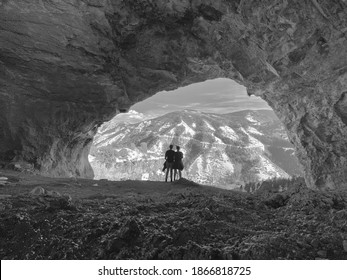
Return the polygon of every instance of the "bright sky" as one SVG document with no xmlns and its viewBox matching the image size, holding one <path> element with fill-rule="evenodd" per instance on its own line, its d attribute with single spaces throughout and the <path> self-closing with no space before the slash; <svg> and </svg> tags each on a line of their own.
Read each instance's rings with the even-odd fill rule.
<svg viewBox="0 0 347 280">
<path fill-rule="evenodd" d="M 214 80 L 210 80 L 200 83 L 193 84 L 173 91 L 167 91 L 160 92 L 149 98 L 132 106 L 131 109 L 146 115 L 148 114 L 156 116 L 165 114 L 169 112 L 190 109 L 206 112 L 223 114 L 248 109 L 271 109 L 265 101 L 258 97 L 252 96 L 248 96 L 245 87 L 238 84 L 232 80 L 228 79 L 216 79 Z"/>
</svg>

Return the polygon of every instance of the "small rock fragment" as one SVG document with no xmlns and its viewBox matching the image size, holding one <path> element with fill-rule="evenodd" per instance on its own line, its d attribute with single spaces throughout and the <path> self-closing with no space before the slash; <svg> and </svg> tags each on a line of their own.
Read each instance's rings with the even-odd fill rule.
<svg viewBox="0 0 347 280">
<path fill-rule="evenodd" d="M 15 169 L 16 169 L 20 170 L 22 167 L 19 163 L 15 163 L 17 164 L 14 164 Z"/>
<path fill-rule="evenodd" d="M 40 187 L 35 187 L 30 193 L 30 195 L 42 195 L 46 194 L 46 190 L 44 188 Z"/>
<path fill-rule="evenodd" d="M 227 248 L 226 246 L 223 250 L 224 259 L 231 260 L 235 257 L 233 257 L 235 249 L 233 247 L 229 246 Z"/>
<path fill-rule="evenodd" d="M 345 252 L 347 252 L 347 240 L 344 240 L 343 243 L 343 247 Z"/>
<path fill-rule="evenodd" d="M 228 214 L 228 219 L 229 217 L 230 221 L 235 222 L 236 220 L 235 216 L 231 214 L 229 216 Z"/>
<path fill-rule="evenodd" d="M 3 186 L 8 183 L 8 178 L 6 177 L 0 177 L 0 185 L 4 185 Z"/>
<path fill-rule="evenodd" d="M 46 191 L 46 194 L 50 196 L 57 197 L 61 197 L 62 196 L 59 192 L 55 191 Z"/>
<path fill-rule="evenodd" d="M 65 199 L 69 202 L 72 202 L 72 197 L 70 195 L 66 194 L 64 194 L 63 197 Z"/>
<path fill-rule="evenodd" d="M 325 259 L 327 255 L 327 251 L 323 250 L 321 250 L 317 252 L 317 255 L 321 258 Z"/>
</svg>

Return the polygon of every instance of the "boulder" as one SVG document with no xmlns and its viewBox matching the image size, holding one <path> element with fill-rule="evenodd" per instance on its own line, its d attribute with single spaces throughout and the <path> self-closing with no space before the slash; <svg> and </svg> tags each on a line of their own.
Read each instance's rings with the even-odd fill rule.
<svg viewBox="0 0 347 280">
<path fill-rule="evenodd" d="M 45 189 L 41 187 L 35 187 L 31 192 L 30 190 L 30 195 L 36 196 L 45 195 L 47 193 Z"/>
</svg>

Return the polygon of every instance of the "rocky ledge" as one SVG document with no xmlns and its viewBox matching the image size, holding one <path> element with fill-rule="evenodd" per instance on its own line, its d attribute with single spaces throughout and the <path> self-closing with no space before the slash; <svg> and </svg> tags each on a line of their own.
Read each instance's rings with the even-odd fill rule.
<svg viewBox="0 0 347 280">
<path fill-rule="evenodd" d="M 313 188 L 347 188 L 347 33 L 347 0 L 271 1 L 183 0 L 179 1 L 165 0 L 101 0 L 60 0 L 50 1 L 28 0 L 0 0 L 0 159 L 4 165 L 21 163 L 51 176 L 70 176 L 89 177 L 93 175 L 87 159 L 88 150 L 98 126 L 116 114 L 128 110 L 129 106 L 152 95 L 161 90 L 168 90 L 208 79 L 223 77 L 232 79 L 246 86 L 249 94 L 261 96 L 269 103 L 286 127 L 306 173 L 306 183 Z"/>
</svg>

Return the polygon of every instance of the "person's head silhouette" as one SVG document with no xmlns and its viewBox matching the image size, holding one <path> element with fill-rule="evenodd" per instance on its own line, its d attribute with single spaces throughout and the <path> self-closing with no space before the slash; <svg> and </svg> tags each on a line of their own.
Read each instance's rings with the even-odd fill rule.
<svg viewBox="0 0 347 280">
<path fill-rule="evenodd" d="M 177 151 L 181 150 L 180 149 L 180 146 L 176 146 Z"/>
<path fill-rule="evenodd" d="M 173 148 L 173 145 L 172 144 L 169 146 L 170 150 L 174 149 Z"/>
</svg>

